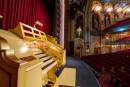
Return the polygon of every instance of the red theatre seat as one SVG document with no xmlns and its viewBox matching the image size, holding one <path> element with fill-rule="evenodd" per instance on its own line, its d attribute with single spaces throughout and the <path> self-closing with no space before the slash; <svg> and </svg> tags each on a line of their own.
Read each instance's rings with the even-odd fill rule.
<svg viewBox="0 0 130 87">
<path fill-rule="evenodd" d="M 84 61 L 88 64 L 94 69 L 98 72 L 101 72 L 102 67 L 103 67 L 105 66 L 107 70 L 107 71 L 111 72 L 111 68 L 114 67 L 115 71 L 115 73 L 112 73 L 113 77 L 118 80 L 119 80 L 121 84 L 125 85 L 126 87 L 130 87 L 130 50 L 126 50 L 122 51 L 114 53 L 107 54 L 93 55 L 87 56 L 82 58 L 83 60 Z M 125 71 L 121 71 L 122 67 L 121 69 L 122 66 Z"/>
</svg>

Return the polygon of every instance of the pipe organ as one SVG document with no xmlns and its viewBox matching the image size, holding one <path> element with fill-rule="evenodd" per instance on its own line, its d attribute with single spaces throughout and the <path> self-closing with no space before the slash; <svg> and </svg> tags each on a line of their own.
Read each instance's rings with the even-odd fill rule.
<svg viewBox="0 0 130 87">
<path fill-rule="evenodd" d="M 62 66 L 66 63 L 66 51 L 58 45 L 54 38 L 35 28 L 20 22 L 15 29 L 10 29 L 9 31 L 1 30 L 0 31 L 0 87 L 45 87 L 53 87 L 57 79 L 56 75 L 55 74 L 56 70 Z"/>
</svg>

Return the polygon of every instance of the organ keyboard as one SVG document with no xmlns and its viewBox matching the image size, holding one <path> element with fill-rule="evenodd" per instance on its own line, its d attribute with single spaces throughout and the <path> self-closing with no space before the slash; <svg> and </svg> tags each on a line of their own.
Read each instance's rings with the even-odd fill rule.
<svg viewBox="0 0 130 87">
<path fill-rule="evenodd" d="M 45 33 L 35 28 L 20 22 L 15 29 L 12 29 L 8 31 L 2 30 L 0 30 L 0 87 L 39 87 L 46 86 L 53 87 L 57 79 L 56 75 L 55 74 L 56 70 L 58 69 L 66 63 L 66 51 L 58 45 L 53 37 L 45 34 Z M 50 37 L 50 42 L 49 40 Z"/>
</svg>

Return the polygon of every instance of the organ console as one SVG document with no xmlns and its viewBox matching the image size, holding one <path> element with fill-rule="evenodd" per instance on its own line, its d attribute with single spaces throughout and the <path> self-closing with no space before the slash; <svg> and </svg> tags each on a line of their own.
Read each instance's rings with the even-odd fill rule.
<svg viewBox="0 0 130 87">
<path fill-rule="evenodd" d="M 58 69 L 66 63 L 66 53 L 65 49 L 61 48 L 57 43 L 53 37 L 48 35 L 41 31 L 35 28 L 20 22 L 15 29 L 10 29 L 9 31 L 1 30 L 0 31 L 0 87 L 53 87 L 57 79 L 57 77 L 55 74 L 56 70 Z"/>
</svg>

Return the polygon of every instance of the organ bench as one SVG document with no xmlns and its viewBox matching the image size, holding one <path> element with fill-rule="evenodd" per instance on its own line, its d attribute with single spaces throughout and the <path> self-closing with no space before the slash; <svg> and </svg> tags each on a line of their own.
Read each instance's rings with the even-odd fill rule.
<svg viewBox="0 0 130 87">
<path fill-rule="evenodd" d="M 57 79 L 57 77 L 55 74 L 56 70 L 63 66 L 66 62 L 66 53 L 65 49 L 61 48 L 60 45 L 57 44 L 54 38 L 35 28 L 20 22 L 15 29 L 10 29 L 9 31 L 1 30 L 0 31 L 0 87 L 45 87 L 43 86 L 53 87 Z M 50 42 L 49 40 L 50 37 Z"/>
</svg>

